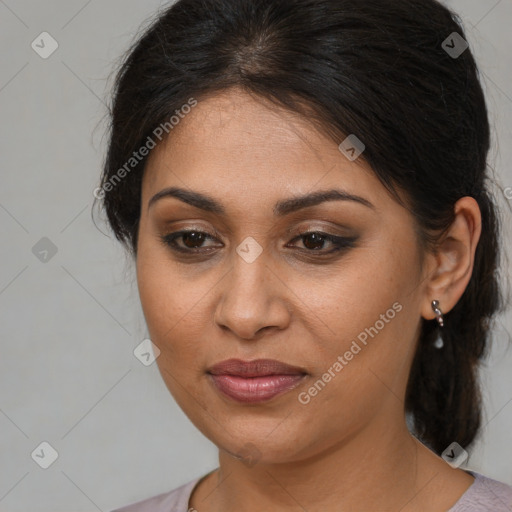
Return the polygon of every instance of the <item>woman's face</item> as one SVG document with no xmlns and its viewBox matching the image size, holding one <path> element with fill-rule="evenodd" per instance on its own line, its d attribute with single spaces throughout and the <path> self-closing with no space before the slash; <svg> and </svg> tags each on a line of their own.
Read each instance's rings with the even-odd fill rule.
<svg viewBox="0 0 512 512">
<path fill-rule="evenodd" d="M 174 128 L 166 142 L 152 151 L 144 174 L 136 269 L 141 301 L 151 340 L 161 350 L 157 363 L 167 387 L 193 423 L 220 448 L 230 453 L 257 457 L 262 462 L 293 461 L 312 456 L 359 433 L 404 427 L 403 399 L 426 296 L 425 281 L 412 216 L 394 200 L 360 158 L 352 162 L 332 142 L 297 115 L 265 105 L 234 89 L 200 102 Z M 294 367 L 289 370 L 262 364 L 259 377 L 227 375 L 212 377 L 211 367 L 230 358 L 245 361 L 270 358 Z M 332 190 L 362 198 L 296 202 L 292 200 Z M 156 194 L 173 186 L 196 198 L 195 205 L 168 194 L 150 201 Z M 162 237 L 185 229 L 195 233 L 186 235 L 164 242 Z M 237 373 L 229 364 L 226 373 Z M 197 201 L 199 195 L 209 200 Z"/>
</svg>

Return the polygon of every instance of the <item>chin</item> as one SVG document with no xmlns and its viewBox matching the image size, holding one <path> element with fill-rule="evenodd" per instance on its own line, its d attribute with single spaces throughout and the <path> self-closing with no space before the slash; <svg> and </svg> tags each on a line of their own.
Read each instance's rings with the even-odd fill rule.
<svg viewBox="0 0 512 512">
<path fill-rule="evenodd" d="M 307 440 L 304 425 L 291 425 L 284 420 L 266 419 L 259 423 L 257 419 L 251 418 L 240 424 L 230 419 L 220 424 L 198 426 L 202 433 L 221 450 L 240 460 L 246 465 L 251 466 L 257 462 L 261 464 L 275 464 L 292 462 L 302 458 L 302 454 L 307 457 L 308 448 L 315 442 Z M 279 428 L 282 421 L 282 426 L 287 428 Z"/>
</svg>

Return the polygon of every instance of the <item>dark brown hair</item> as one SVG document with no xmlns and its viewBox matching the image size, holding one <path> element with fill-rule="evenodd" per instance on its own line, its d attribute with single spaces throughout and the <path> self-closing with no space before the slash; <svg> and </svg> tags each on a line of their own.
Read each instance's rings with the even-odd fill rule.
<svg viewBox="0 0 512 512">
<path fill-rule="evenodd" d="M 489 186 L 487 156 L 491 140 L 486 105 L 475 61 L 469 47 L 457 56 L 449 55 L 444 41 L 455 47 L 453 32 L 466 39 L 459 17 L 435 0 L 195 0 L 180 0 L 158 14 L 128 51 L 117 72 L 110 116 L 110 139 L 98 195 L 114 234 L 136 258 L 142 182 L 146 157 L 126 165 L 137 151 L 155 137 L 155 131 L 163 122 L 172 137 L 172 118 L 193 98 L 200 101 L 208 95 L 236 86 L 308 118 L 339 144 L 348 134 L 355 134 L 367 146 L 361 157 L 370 165 L 378 178 L 400 200 L 395 191 L 404 190 L 424 249 L 434 250 L 438 239 L 454 220 L 454 203 L 463 196 L 475 197 L 480 207 L 483 222 L 472 277 L 461 299 L 445 316 L 445 327 L 441 330 L 444 346 L 440 351 L 432 346 L 440 331 L 435 320 L 423 323 L 406 393 L 405 410 L 414 418 L 414 434 L 439 455 L 453 440 L 467 448 L 477 437 L 481 421 L 481 401 L 477 370 L 488 344 L 490 320 L 503 304 L 498 278 L 500 227 L 496 208 Z"/>
</svg>

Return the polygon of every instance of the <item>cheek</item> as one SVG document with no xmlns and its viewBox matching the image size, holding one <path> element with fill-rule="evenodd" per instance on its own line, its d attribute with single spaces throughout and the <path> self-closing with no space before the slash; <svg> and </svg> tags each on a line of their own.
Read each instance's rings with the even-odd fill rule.
<svg viewBox="0 0 512 512">
<path fill-rule="evenodd" d="M 203 329 L 201 322 L 203 315 L 201 298 L 202 294 L 193 287 L 189 287 L 184 279 L 179 277 L 179 273 L 169 271 L 171 267 L 168 262 L 159 263 L 154 257 L 149 263 L 142 255 L 137 263 L 137 279 L 141 303 L 150 338 L 161 352 L 156 360 L 162 379 L 171 394 L 182 409 L 186 411 L 194 422 L 199 422 L 208 404 L 203 403 L 199 389 L 201 385 L 200 378 L 203 372 L 204 364 L 201 358 L 203 352 L 199 343 Z"/>
<path fill-rule="evenodd" d="M 336 351 L 344 348 L 347 341 L 349 345 L 351 340 L 378 322 L 378 331 L 389 331 L 389 325 L 395 322 L 394 318 L 399 316 L 392 307 L 394 303 L 400 300 L 409 289 L 408 283 L 415 278 L 398 267 L 397 262 L 391 257 L 382 257 L 382 247 L 374 250 L 360 251 L 343 260 L 336 270 L 324 275 L 317 273 L 315 278 L 301 276 L 290 282 L 289 286 L 301 300 L 297 304 L 303 303 L 304 317 L 309 312 L 308 316 L 315 325 L 315 334 L 324 340 L 332 340 L 327 346 Z M 384 322 L 380 319 L 380 315 L 385 315 Z"/>
<path fill-rule="evenodd" d="M 209 341 L 206 331 L 209 320 L 212 314 L 209 310 L 209 294 L 214 292 L 214 282 L 197 279 L 190 279 L 185 272 L 178 269 L 165 256 L 160 258 L 154 257 L 149 260 L 142 255 L 137 263 L 137 279 L 141 304 L 151 340 L 162 352 L 157 360 L 158 365 L 183 378 L 189 379 L 202 371 L 205 363 L 201 340 Z"/>
<path fill-rule="evenodd" d="M 313 339 L 316 346 L 314 354 L 319 356 L 313 365 L 319 371 L 314 377 L 317 384 L 304 399 L 327 406 L 332 400 L 355 407 L 362 404 L 369 406 L 382 400 L 382 394 L 389 394 L 388 388 L 394 389 L 403 386 L 412 356 L 418 323 L 416 298 L 413 285 L 418 279 L 413 265 L 401 265 L 394 254 L 382 258 L 382 251 L 379 259 L 375 253 L 346 262 L 345 268 L 328 285 L 315 289 L 309 287 L 308 304 L 311 309 L 309 316 L 315 325 L 310 327 L 316 335 Z"/>
</svg>

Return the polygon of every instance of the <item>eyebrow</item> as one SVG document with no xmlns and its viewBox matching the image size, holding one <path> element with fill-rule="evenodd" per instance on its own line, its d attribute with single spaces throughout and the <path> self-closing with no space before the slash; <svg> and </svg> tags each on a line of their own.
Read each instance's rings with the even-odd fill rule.
<svg viewBox="0 0 512 512">
<path fill-rule="evenodd" d="M 317 205 L 327 201 L 352 201 L 363 205 L 375 210 L 375 206 L 371 202 L 366 199 L 339 189 L 333 189 L 329 190 L 322 190 L 291 198 L 277 202 L 272 210 L 275 216 L 283 216 L 301 209 Z M 213 198 L 201 193 L 176 187 L 170 187 L 164 189 L 157 193 L 149 200 L 148 209 L 159 200 L 165 197 L 173 197 L 199 209 L 219 215 L 225 215 L 226 211 L 223 205 Z"/>
</svg>

